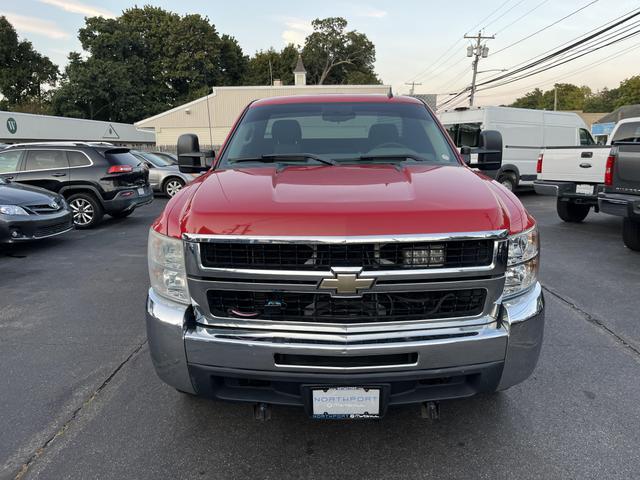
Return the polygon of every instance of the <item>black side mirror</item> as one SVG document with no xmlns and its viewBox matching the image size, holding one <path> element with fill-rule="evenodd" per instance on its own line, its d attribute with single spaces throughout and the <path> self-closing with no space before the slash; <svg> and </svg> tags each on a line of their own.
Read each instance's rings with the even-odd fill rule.
<svg viewBox="0 0 640 480">
<path fill-rule="evenodd" d="M 502 153 L 503 149 L 502 138 L 500 132 L 492 130 L 485 130 L 480 133 L 479 147 L 473 152 L 478 154 L 477 163 L 468 163 L 468 166 L 484 171 L 499 170 L 502 165 Z"/>
<path fill-rule="evenodd" d="M 471 161 L 471 147 L 465 146 L 460 147 L 460 152 L 465 164 L 470 165 Z"/>
<path fill-rule="evenodd" d="M 209 169 L 213 163 L 215 155 L 214 151 L 200 151 L 198 136 L 194 134 L 183 134 L 178 138 L 177 147 L 178 163 L 180 172 L 185 173 L 200 173 Z"/>
</svg>

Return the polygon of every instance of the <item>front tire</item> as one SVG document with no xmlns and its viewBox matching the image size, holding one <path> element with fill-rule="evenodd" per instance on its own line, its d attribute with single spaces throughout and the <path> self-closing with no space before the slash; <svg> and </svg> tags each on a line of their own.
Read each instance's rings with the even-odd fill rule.
<svg viewBox="0 0 640 480">
<path fill-rule="evenodd" d="M 498 178 L 498 182 L 510 191 L 513 192 L 517 187 L 517 183 L 516 176 L 512 173 L 507 172 L 502 174 Z"/>
<path fill-rule="evenodd" d="M 67 200 L 69 206 L 73 213 L 73 220 L 75 228 L 80 229 L 89 229 L 94 227 L 100 223 L 104 214 L 103 208 L 97 199 L 92 195 L 88 193 L 77 193 L 68 197 Z"/>
<path fill-rule="evenodd" d="M 578 223 L 583 221 L 587 216 L 590 210 L 590 205 L 579 204 L 569 201 L 563 201 L 558 198 L 557 205 L 557 212 L 559 216 L 563 221 L 571 223 Z"/>
<path fill-rule="evenodd" d="M 167 196 L 172 197 L 175 195 L 184 187 L 185 183 L 181 178 L 171 177 L 164 182 L 163 191 Z"/>
<path fill-rule="evenodd" d="M 625 245 L 630 249 L 636 251 L 640 251 L 640 222 L 636 221 L 627 218 L 623 218 L 623 241 Z"/>
</svg>

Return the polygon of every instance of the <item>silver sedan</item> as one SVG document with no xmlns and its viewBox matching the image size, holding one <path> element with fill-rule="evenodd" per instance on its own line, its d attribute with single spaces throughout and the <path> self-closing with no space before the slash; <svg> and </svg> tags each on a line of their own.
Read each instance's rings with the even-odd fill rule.
<svg viewBox="0 0 640 480">
<path fill-rule="evenodd" d="M 134 150 L 130 152 L 147 165 L 149 169 L 149 182 L 154 191 L 163 193 L 172 198 L 184 185 L 201 174 L 186 174 L 179 171 L 178 165 L 169 158 L 152 153 Z"/>
</svg>

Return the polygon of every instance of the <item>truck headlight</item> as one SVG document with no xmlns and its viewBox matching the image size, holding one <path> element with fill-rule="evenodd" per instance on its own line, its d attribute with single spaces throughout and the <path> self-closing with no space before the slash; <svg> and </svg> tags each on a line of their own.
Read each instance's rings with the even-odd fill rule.
<svg viewBox="0 0 640 480">
<path fill-rule="evenodd" d="M 148 259 L 149 273 L 151 286 L 156 293 L 169 299 L 183 304 L 187 304 L 191 301 L 188 290 L 184 256 L 183 244 L 181 240 L 162 235 L 151 229 L 149 234 L 148 243 Z"/>
<path fill-rule="evenodd" d="M 508 258 L 508 263 L 505 278 L 504 297 L 511 297 L 525 291 L 537 281 L 537 276 L 539 264 L 539 238 L 537 226 L 534 227 L 524 232 L 509 237 Z"/>
<path fill-rule="evenodd" d="M 0 205 L 0 213 L 6 215 L 28 215 L 28 212 L 26 211 L 21 207 L 14 205 Z"/>
</svg>

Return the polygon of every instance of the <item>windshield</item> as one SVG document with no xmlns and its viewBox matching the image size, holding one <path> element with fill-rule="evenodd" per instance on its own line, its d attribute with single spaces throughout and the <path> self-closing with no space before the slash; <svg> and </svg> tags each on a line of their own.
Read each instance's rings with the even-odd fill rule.
<svg viewBox="0 0 640 480">
<path fill-rule="evenodd" d="M 455 155 L 435 121 L 424 106 L 415 104 L 391 103 L 345 103 L 268 104 L 249 109 L 224 152 L 220 164 L 225 169 L 237 163 L 236 167 L 249 165 L 269 164 L 265 160 L 281 162 L 336 163 L 373 163 L 406 161 L 436 164 L 459 165 Z"/>
<path fill-rule="evenodd" d="M 136 152 L 137 155 L 143 158 L 157 167 L 164 167 L 173 165 L 177 164 L 173 161 L 172 161 L 167 157 L 162 157 L 158 155 L 152 153 L 146 152 Z"/>
</svg>

